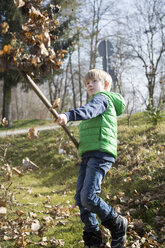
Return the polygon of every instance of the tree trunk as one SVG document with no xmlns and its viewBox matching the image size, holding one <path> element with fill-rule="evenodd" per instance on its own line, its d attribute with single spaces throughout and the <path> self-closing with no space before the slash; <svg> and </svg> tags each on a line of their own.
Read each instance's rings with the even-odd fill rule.
<svg viewBox="0 0 165 248">
<path fill-rule="evenodd" d="M 70 67 L 71 80 L 73 95 L 73 103 L 75 109 L 77 105 L 76 102 L 76 95 L 75 86 L 73 74 L 72 66 L 71 53 L 69 57 Z"/>
<path fill-rule="evenodd" d="M 44 104 L 53 115 L 56 119 L 60 116 L 59 115 L 55 109 L 53 109 L 51 104 L 48 100 L 43 94 L 39 88 L 31 78 L 31 77 L 24 72 L 20 72 L 26 81 L 32 88 L 34 91 L 38 96 Z M 62 127 L 68 135 L 76 147 L 78 148 L 78 143 L 76 139 L 74 137 L 70 132 L 66 126 L 67 125 L 62 125 Z"/>
<path fill-rule="evenodd" d="M 66 71 L 65 82 L 63 95 L 61 103 L 61 109 L 60 110 L 62 111 L 64 107 L 66 100 L 66 95 L 68 84 L 68 76 L 69 62 L 68 63 L 66 69 Z"/>
<path fill-rule="evenodd" d="M 153 94 L 154 96 L 154 86 L 152 80 L 152 79 L 148 81 L 148 87 L 149 93 L 149 97 L 151 105 L 152 106 L 154 106 L 154 101 L 153 96 L 154 98 Z"/>
<path fill-rule="evenodd" d="M 79 71 L 78 72 L 79 82 L 79 86 L 80 100 L 80 106 L 82 106 L 82 90 L 81 75 L 81 67 L 80 52 L 80 47 L 78 43 L 78 67 Z"/>
<path fill-rule="evenodd" d="M 48 80 L 49 91 L 49 95 L 51 104 L 53 104 L 53 100 L 52 89 L 51 84 L 52 86 L 51 80 Z"/>
<path fill-rule="evenodd" d="M 10 111 L 11 95 L 11 87 L 7 86 L 7 83 L 6 85 L 5 81 L 4 79 L 3 92 L 3 102 L 2 111 L 2 115 L 3 119 L 5 116 L 8 121 L 8 125 L 5 127 L 9 127 L 11 124 L 10 115 Z"/>
</svg>

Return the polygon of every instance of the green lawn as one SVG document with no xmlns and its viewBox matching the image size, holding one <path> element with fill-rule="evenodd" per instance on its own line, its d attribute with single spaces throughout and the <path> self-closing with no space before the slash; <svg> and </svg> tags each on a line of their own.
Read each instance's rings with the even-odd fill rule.
<svg viewBox="0 0 165 248">
<path fill-rule="evenodd" d="M 0 139 L 0 206 L 3 205 L 7 208 L 7 215 L 0 215 L 0 247 L 6 248 L 15 247 L 60 247 L 64 241 L 64 248 L 74 247 L 75 248 L 83 247 L 82 238 L 83 225 L 80 220 L 78 208 L 74 204 L 74 198 L 78 168 L 79 159 L 76 148 L 64 133 L 63 128 L 54 130 L 41 132 L 38 139 L 34 140 L 28 140 L 27 134 Z M 147 122 L 144 112 L 132 116 L 130 126 L 127 126 L 127 117 L 119 119 L 118 142 L 118 157 L 113 167 L 109 172 L 102 186 L 102 191 L 101 196 L 108 202 L 118 211 L 128 218 L 130 224 L 128 231 L 128 240 L 127 247 L 132 247 L 139 244 L 141 248 L 150 247 L 165 247 L 165 225 L 164 221 L 165 211 L 165 206 L 164 202 L 165 194 L 164 190 L 165 182 L 165 165 L 164 161 L 165 155 L 165 123 L 162 121 L 158 126 L 154 127 Z M 5 164 L 18 169 L 22 166 L 22 160 L 27 157 L 41 168 L 39 170 L 22 172 L 23 176 L 20 177 L 13 171 L 11 176 L 9 172 L 5 171 Z M 70 127 L 77 139 L 78 133 L 77 127 Z M 39 231 L 34 231 L 37 221 L 39 221 Z M 8 201 L 2 205 L 2 198 Z M 26 126 L 26 122 L 22 121 L 22 125 Z M 35 121 L 31 121 L 33 127 Z M 106 235 L 104 240 L 108 241 Z M 21 128 L 21 124 L 17 125 Z"/>
</svg>

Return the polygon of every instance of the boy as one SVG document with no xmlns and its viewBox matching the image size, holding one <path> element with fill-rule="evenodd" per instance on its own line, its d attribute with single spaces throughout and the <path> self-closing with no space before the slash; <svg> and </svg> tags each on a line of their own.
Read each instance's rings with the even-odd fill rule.
<svg viewBox="0 0 165 248">
<path fill-rule="evenodd" d="M 82 120 L 79 127 L 79 153 L 82 158 L 82 161 L 79 165 L 79 171 L 75 199 L 76 203 L 80 210 L 80 217 L 85 226 L 83 234 L 84 245 L 90 248 L 97 247 L 101 247 L 102 241 L 102 237 L 99 228 L 99 224 L 96 218 L 96 214 L 100 218 L 102 225 L 110 230 L 112 238 L 111 247 L 114 248 L 122 248 L 126 240 L 126 232 L 128 224 L 127 219 L 116 213 L 113 208 L 109 205 L 101 198 L 97 194 L 101 192 L 101 184 L 106 174 L 114 162 L 117 155 L 117 116 L 123 113 L 125 108 L 125 104 L 121 95 L 116 93 L 110 92 L 109 91 L 111 87 L 112 80 L 110 75 L 104 71 L 95 69 L 92 69 L 86 75 L 84 81 L 86 88 L 88 94 L 91 98 L 90 102 L 84 106 L 59 115 L 59 117 L 56 121 L 59 125 L 63 125 L 70 121 Z"/>
</svg>

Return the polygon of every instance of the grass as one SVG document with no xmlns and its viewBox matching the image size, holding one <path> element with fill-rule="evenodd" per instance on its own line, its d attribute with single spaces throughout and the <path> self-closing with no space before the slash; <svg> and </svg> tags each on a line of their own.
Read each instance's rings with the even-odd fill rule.
<svg viewBox="0 0 165 248">
<path fill-rule="evenodd" d="M 24 177 L 18 177 L 15 173 L 8 182 L 4 176 L 4 170 L 0 169 L 1 189 L 0 196 L 4 196 L 7 187 L 7 200 L 7 217 L 10 228 L 20 232 L 26 227 L 30 228 L 31 223 L 37 218 L 42 225 L 41 232 L 37 233 L 25 233 L 24 236 L 33 242 L 26 246 L 29 248 L 42 247 L 41 242 L 42 238 L 46 236 L 48 241 L 52 238 L 65 240 L 64 248 L 75 247 L 73 248 L 83 247 L 82 238 L 83 225 L 80 220 L 78 208 L 74 206 L 74 198 L 78 169 L 77 165 L 79 160 L 76 149 L 62 129 L 57 129 L 52 131 L 44 131 L 40 133 L 39 139 L 31 140 L 27 139 L 27 134 L 16 136 L 9 136 L 4 139 L 0 139 L 0 162 L 1 168 L 7 163 L 12 166 L 17 168 L 21 167 L 23 159 L 27 157 L 40 167 L 40 171 L 32 171 L 24 172 Z M 119 143 L 118 148 L 118 157 L 113 167 L 108 174 L 103 184 L 101 196 L 129 219 L 133 226 L 129 228 L 128 237 L 130 247 L 138 238 L 147 237 L 148 243 L 148 247 L 152 247 L 149 243 L 151 240 L 150 233 L 155 233 L 155 241 L 160 245 L 154 247 L 164 247 L 163 217 L 165 213 L 165 207 L 164 202 L 165 198 L 164 189 L 165 167 L 164 163 L 165 151 L 165 124 L 162 120 L 158 126 L 154 127 L 146 121 L 144 113 L 140 113 L 132 116 L 130 126 L 127 126 L 127 117 L 119 119 L 118 138 Z M 4 233 L 0 230 L 0 243 L 3 248 L 20 247 L 23 240 L 23 235 L 19 234 L 19 239 L 4 241 Z M 47 223 L 44 219 L 51 216 L 53 222 Z M 141 229 L 136 219 L 141 219 L 143 224 Z M 74 133 L 77 139 L 78 131 L 74 126 Z M 19 210 L 24 212 L 20 217 L 16 212 Z M 30 123 L 22 122 L 22 126 L 30 125 Z M 49 241 L 46 247 L 54 247 Z M 3 155 L 7 148 L 6 158 Z M 33 125 L 39 123 L 32 120 Z M 7 222 L 4 217 L 2 224 Z M 7 228 L 8 234 L 10 238 L 11 234 Z M 17 126 L 21 127 L 21 123 Z"/>
</svg>

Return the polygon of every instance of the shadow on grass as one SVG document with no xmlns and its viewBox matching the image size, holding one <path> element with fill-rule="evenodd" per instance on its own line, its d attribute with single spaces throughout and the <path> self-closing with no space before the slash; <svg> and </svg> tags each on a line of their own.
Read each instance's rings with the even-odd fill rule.
<svg viewBox="0 0 165 248">
<path fill-rule="evenodd" d="M 59 187 L 62 186 L 64 192 L 65 191 L 70 191 L 75 190 L 77 178 L 78 171 L 78 167 L 73 164 L 70 165 L 69 163 L 65 165 L 64 165 L 61 167 L 42 169 L 40 174 L 40 178 L 43 180 L 40 180 L 40 184 L 39 184 L 41 187 L 46 186 L 44 187 L 52 188 L 59 185 Z M 36 177 L 38 177 L 37 174 Z M 63 193 L 62 190 L 61 193 Z"/>
</svg>

